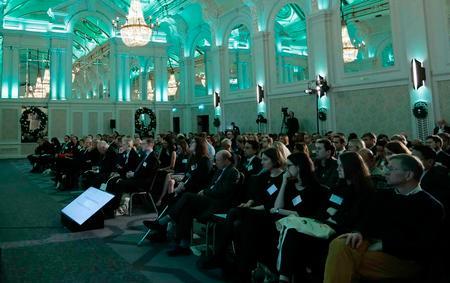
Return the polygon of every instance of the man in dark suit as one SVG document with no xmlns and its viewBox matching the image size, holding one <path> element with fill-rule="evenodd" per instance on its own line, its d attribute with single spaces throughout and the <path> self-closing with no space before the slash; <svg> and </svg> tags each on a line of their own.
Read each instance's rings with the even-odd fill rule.
<svg viewBox="0 0 450 283">
<path fill-rule="evenodd" d="M 421 160 L 424 166 L 424 172 L 421 178 L 421 186 L 423 189 L 431 194 L 443 204 L 445 209 L 448 211 L 450 202 L 450 178 L 448 174 L 448 169 L 441 165 L 435 163 L 436 153 L 430 147 L 422 145 L 416 145 L 412 150 L 412 154 L 417 157 Z"/>
<path fill-rule="evenodd" d="M 290 141 L 292 141 L 293 136 L 299 131 L 299 127 L 300 128 L 298 119 L 294 117 L 294 113 L 295 112 L 291 111 L 289 113 L 286 121 L 287 133 L 288 136 Z"/>
<path fill-rule="evenodd" d="M 450 127 L 445 120 L 441 119 L 442 120 L 437 121 L 437 125 L 435 128 L 434 127 L 433 134 L 436 135 L 440 133 L 450 133 Z"/>
<path fill-rule="evenodd" d="M 259 151 L 259 143 L 255 141 L 251 140 L 250 140 L 245 143 L 244 150 L 244 157 L 241 161 L 238 170 L 243 173 L 246 179 L 250 176 L 258 174 L 261 171 L 262 167 L 261 160 L 257 155 Z"/>
<path fill-rule="evenodd" d="M 207 216 L 212 213 L 216 213 L 226 211 L 230 207 L 232 200 L 235 195 L 235 186 L 239 179 L 239 173 L 233 164 L 233 159 L 231 153 L 225 150 L 221 150 L 216 155 L 216 165 L 218 169 L 210 187 L 202 190 L 197 194 L 191 193 L 184 193 L 182 197 L 175 204 L 170 210 L 167 216 L 162 217 L 159 221 L 144 221 L 144 225 L 151 229 L 159 231 L 161 233 L 165 233 L 166 225 L 171 221 L 176 222 L 176 238 L 178 243 L 173 249 L 168 251 L 169 256 L 190 255 L 190 233 L 193 219 L 203 216 Z"/>
<path fill-rule="evenodd" d="M 442 138 L 437 135 L 431 135 L 426 138 L 426 144 L 436 152 L 436 163 L 438 163 L 444 166 L 448 169 L 450 168 L 450 157 L 447 153 L 442 150 L 443 142 Z"/>
<path fill-rule="evenodd" d="M 134 172 L 138 165 L 139 165 L 140 161 L 139 155 L 134 148 L 133 144 L 133 140 L 129 138 L 123 138 L 122 141 L 121 149 L 118 151 L 122 151 L 119 155 L 118 162 L 116 166 L 116 170 L 120 175 L 123 178 L 125 178 L 127 172 Z"/>
<path fill-rule="evenodd" d="M 337 169 L 338 165 L 337 160 L 333 157 L 335 153 L 335 148 L 333 144 L 327 139 L 320 139 L 316 141 L 316 149 L 315 172 L 316 176 L 321 184 L 326 186 L 329 188 L 333 187 L 339 180 Z"/>
<path fill-rule="evenodd" d="M 145 156 L 137 166 L 134 172 L 130 171 L 125 174 L 125 178 L 120 178 L 112 182 L 112 184 L 108 184 L 107 191 L 115 195 L 114 199 L 108 205 L 106 212 L 107 216 L 112 216 L 115 209 L 119 207 L 121 199 L 123 193 L 128 193 L 148 190 L 148 189 L 157 173 L 159 166 L 158 158 L 153 150 L 154 142 L 152 138 L 147 138 L 142 142 L 142 146 L 145 151 Z"/>
</svg>

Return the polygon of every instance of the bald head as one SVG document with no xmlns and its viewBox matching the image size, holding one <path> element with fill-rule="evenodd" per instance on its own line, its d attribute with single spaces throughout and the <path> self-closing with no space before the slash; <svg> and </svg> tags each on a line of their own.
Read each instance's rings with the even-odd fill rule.
<svg viewBox="0 0 450 283">
<path fill-rule="evenodd" d="M 232 155 L 229 151 L 225 150 L 222 150 L 216 153 L 216 165 L 218 169 L 223 169 L 230 165 L 232 162 Z"/>
<path fill-rule="evenodd" d="M 98 151 L 102 154 L 105 154 L 109 147 L 108 143 L 105 141 L 100 141 L 99 143 L 98 141 L 97 147 Z"/>
</svg>

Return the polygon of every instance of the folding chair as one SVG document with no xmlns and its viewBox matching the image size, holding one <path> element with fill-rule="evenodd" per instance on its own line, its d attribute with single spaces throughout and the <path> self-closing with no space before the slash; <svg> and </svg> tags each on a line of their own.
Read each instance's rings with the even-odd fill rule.
<svg viewBox="0 0 450 283">
<path fill-rule="evenodd" d="M 155 183 L 156 179 L 156 173 L 155 176 L 154 176 L 148 191 L 136 192 L 130 193 L 129 212 L 129 216 L 132 216 L 133 200 L 134 197 L 138 195 L 148 195 L 149 198 L 152 206 L 155 212 L 157 212 L 157 208 L 151 193 L 150 193 Z"/>
<path fill-rule="evenodd" d="M 151 193 L 157 183 L 158 178 L 164 177 L 167 173 L 166 171 L 162 170 L 158 170 L 153 179 L 148 191 L 144 192 L 140 192 L 132 193 L 130 196 L 130 201 L 129 214 L 131 217 L 132 204 L 132 200 L 134 195 L 148 195 L 155 212 L 156 212 L 157 216 L 156 220 L 159 220 L 164 214 L 169 206 L 170 205 L 165 206 L 161 213 L 160 214 L 158 210 L 155 202 Z M 148 229 L 144 235 L 139 241 L 137 244 L 139 246 L 141 245 L 143 241 L 144 241 L 151 231 L 151 229 Z"/>
</svg>

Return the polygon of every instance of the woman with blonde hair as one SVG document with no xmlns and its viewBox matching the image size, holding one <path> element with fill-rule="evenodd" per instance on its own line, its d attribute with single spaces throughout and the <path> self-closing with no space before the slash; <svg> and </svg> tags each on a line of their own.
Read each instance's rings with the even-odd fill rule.
<svg viewBox="0 0 450 283">
<path fill-rule="evenodd" d="M 279 153 L 281 155 L 280 158 L 282 161 L 282 167 L 284 168 L 286 164 L 287 160 L 287 158 L 291 153 L 289 149 L 288 149 L 286 145 L 279 141 L 274 141 L 272 147 L 276 149 Z"/>
</svg>

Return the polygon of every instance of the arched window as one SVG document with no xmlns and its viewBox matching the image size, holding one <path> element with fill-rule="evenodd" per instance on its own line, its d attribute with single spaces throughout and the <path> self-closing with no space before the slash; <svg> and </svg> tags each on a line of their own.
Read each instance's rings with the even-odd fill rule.
<svg viewBox="0 0 450 283">
<path fill-rule="evenodd" d="M 389 4 L 388 0 L 369 1 L 357 0 L 347 0 L 341 2 L 341 29 L 343 50 L 344 72 L 350 72 L 367 71 L 390 67 L 395 65 L 395 60 L 392 42 L 392 35 Z"/>
<path fill-rule="evenodd" d="M 79 99 L 100 99 L 98 100 L 108 99 L 110 95 L 110 54 L 109 47 L 107 42 L 110 36 L 107 32 L 108 28 L 107 24 L 92 16 L 84 17 L 74 24 L 72 43 L 73 41 L 72 56 L 72 98 Z"/>
<path fill-rule="evenodd" d="M 205 38 L 199 40 L 195 46 L 194 55 L 194 83 L 195 91 L 194 89 L 195 96 L 205 96 L 208 94 L 207 83 L 207 54 L 210 46 L 210 42 Z"/>
<path fill-rule="evenodd" d="M 19 93 L 19 97 L 24 98 L 48 98 L 50 93 L 50 53 L 48 49 L 20 49 L 19 54 L 20 59 L 19 68 L 19 78 L 20 84 Z"/>
<path fill-rule="evenodd" d="M 170 101 L 174 101 L 178 99 L 179 98 L 180 86 L 180 74 L 179 57 L 175 54 L 169 54 L 167 65 L 168 67 L 168 80 L 167 84 L 168 90 L 168 100 Z"/>
<path fill-rule="evenodd" d="M 308 55 L 307 36 L 305 14 L 297 4 L 287 4 L 277 13 L 275 20 L 275 33 L 277 76 L 277 80 L 279 84 L 293 83 L 299 81 L 308 79 Z"/>
<path fill-rule="evenodd" d="M 245 26 L 241 24 L 234 27 L 230 34 L 228 42 L 229 60 L 229 79 L 230 91 L 233 91 L 247 89 L 252 87 L 252 62 L 251 55 L 250 34 L 249 30 Z"/>
</svg>

